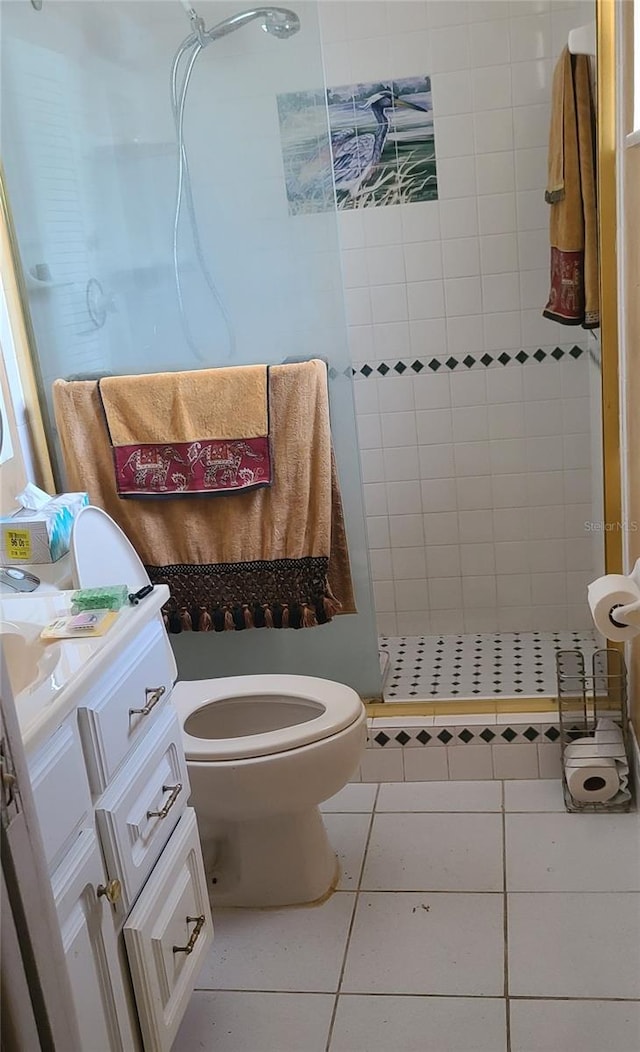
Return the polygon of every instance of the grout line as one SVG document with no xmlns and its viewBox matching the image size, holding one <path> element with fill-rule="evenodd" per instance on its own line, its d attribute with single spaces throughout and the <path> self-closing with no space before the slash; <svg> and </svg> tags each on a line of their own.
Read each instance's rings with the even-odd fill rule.
<svg viewBox="0 0 640 1052">
<path fill-rule="evenodd" d="M 355 892 L 354 905 L 348 931 L 343 958 L 338 981 L 338 985 L 329 1028 L 325 1052 L 329 1052 L 332 1039 L 336 1016 L 347 958 L 358 905 L 361 885 L 371 836 L 377 801 L 380 789 L 380 783 L 377 783 L 372 806 L 363 856 Z"/>
<path fill-rule="evenodd" d="M 486 994 L 458 993 L 452 994 L 440 993 L 436 994 L 407 992 L 350 991 L 339 994 L 343 997 L 381 997 L 435 999 L 444 998 L 454 1000 L 466 999 L 503 1001 L 504 997 L 499 994 Z M 195 986 L 194 991 L 205 993 L 224 993 L 292 995 L 300 994 L 329 997 L 337 996 L 334 991 L 320 990 L 253 989 L 241 988 L 208 988 Z M 588 997 L 562 996 L 510 995 L 509 1000 L 541 1002 L 551 1001 L 558 1002 L 607 1002 L 624 1004 L 633 1003 L 640 1003 L 640 998 Z"/>
</svg>

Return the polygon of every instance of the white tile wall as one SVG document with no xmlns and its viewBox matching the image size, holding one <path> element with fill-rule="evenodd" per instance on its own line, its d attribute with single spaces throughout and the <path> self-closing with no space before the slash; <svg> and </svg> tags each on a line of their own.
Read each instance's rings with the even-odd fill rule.
<svg viewBox="0 0 640 1052">
<path fill-rule="evenodd" d="M 548 291 L 548 211 L 543 199 L 547 162 L 548 115 L 553 67 L 569 28 L 594 19 L 592 0 L 555 3 L 414 0 L 410 3 L 345 1 L 319 4 L 328 82 L 431 74 L 440 199 L 426 203 L 339 212 L 351 350 L 354 365 L 453 355 L 511 352 L 585 342 L 583 330 L 558 326 L 540 316 Z M 588 364 L 586 359 L 448 373 L 358 378 L 355 387 L 372 560 L 381 630 L 408 632 L 428 623 L 432 632 L 506 628 L 516 616 L 519 628 L 588 626 L 583 587 L 595 560 L 593 545 L 583 528 L 591 517 L 594 482 Z M 337 63 L 342 76 L 331 79 Z"/>
</svg>

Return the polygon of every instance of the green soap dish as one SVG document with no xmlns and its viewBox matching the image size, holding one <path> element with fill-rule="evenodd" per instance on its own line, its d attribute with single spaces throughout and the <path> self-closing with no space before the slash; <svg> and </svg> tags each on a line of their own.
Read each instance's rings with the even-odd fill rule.
<svg viewBox="0 0 640 1052">
<path fill-rule="evenodd" d="M 117 611 L 126 604 L 128 597 L 128 587 L 123 585 L 76 590 L 73 594 L 71 609 L 72 615 L 89 610 L 96 610 L 100 609 Z"/>
</svg>

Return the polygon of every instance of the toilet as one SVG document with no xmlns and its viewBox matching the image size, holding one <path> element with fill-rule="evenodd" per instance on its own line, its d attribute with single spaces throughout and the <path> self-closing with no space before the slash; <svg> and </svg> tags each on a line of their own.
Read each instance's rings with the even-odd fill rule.
<svg viewBox="0 0 640 1052">
<path fill-rule="evenodd" d="M 326 833 L 318 805 L 344 787 L 359 765 L 366 741 L 366 715 L 359 695 L 349 686 L 314 677 L 266 674 L 177 682 L 170 698 L 180 719 L 191 790 L 190 802 L 196 812 L 212 904 L 219 906 L 269 907 L 307 903 L 323 899 L 338 882 L 338 864 Z M 150 583 L 143 564 L 124 533 L 103 510 L 90 506 L 82 509 L 75 520 L 71 544 L 74 587 L 97 587 L 125 582 L 132 592 Z"/>
</svg>

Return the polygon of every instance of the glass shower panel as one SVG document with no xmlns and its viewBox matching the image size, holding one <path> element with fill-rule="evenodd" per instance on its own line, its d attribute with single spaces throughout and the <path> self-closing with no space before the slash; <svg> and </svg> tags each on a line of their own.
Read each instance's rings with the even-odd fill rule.
<svg viewBox="0 0 640 1052">
<path fill-rule="evenodd" d="M 169 95 L 172 58 L 191 28 L 179 0 L 119 3 L 45 2 L 39 12 L 27 3 L 2 5 L 2 155 L 37 346 L 37 365 L 50 434 L 55 441 L 50 395 L 54 378 L 180 369 L 321 357 L 328 362 L 333 437 L 341 481 L 359 613 L 309 632 L 257 632 L 173 636 L 181 678 L 197 678 L 251 671 L 307 673 L 349 682 L 365 696 L 379 696 L 380 678 L 372 609 L 335 210 L 289 215 L 278 121 L 278 94 L 315 91 L 324 107 L 322 62 L 316 3 L 294 4 L 302 25 L 299 33 L 283 41 L 262 32 L 257 21 L 203 49 L 194 64 L 185 105 L 184 129 L 198 233 L 205 261 L 225 310 L 221 309 L 206 282 L 184 202 L 178 230 L 178 258 L 183 291 L 182 315 L 176 292 L 173 245 L 178 152 Z M 205 1 L 195 6 L 208 27 L 238 10 L 238 5 Z"/>
</svg>

